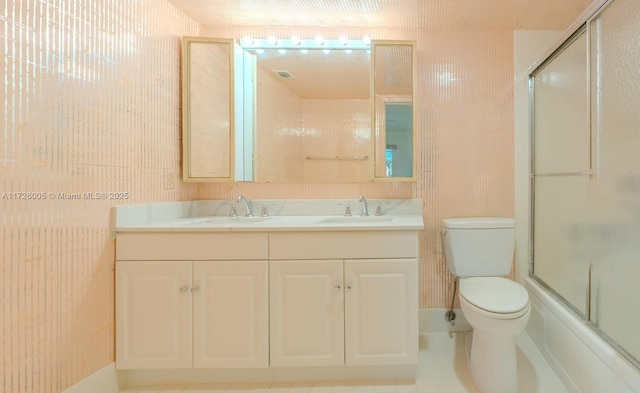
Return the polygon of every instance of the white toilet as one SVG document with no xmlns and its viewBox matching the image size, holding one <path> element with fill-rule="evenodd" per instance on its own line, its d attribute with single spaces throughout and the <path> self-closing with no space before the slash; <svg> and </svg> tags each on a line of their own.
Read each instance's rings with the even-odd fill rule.
<svg viewBox="0 0 640 393">
<path fill-rule="evenodd" d="M 518 393 L 515 337 L 525 329 L 530 315 L 530 304 L 527 291 L 517 283 L 502 276 L 509 275 L 513 261 L 515 242 L 515 220 L 507 218 L 453 218 L 444 220 L 444 242 L 447 265 L 450 272 L 459 278 L 459 298 L 462 312 L 473 329 L 469 366 L 472 380 L 482 393 Z"/>
</svg>

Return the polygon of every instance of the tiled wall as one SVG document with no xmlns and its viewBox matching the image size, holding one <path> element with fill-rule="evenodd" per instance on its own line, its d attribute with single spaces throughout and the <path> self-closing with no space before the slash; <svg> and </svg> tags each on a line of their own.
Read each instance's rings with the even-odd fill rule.
<svg viewBox="0 0 640 393">
<path fill-rule="evenodd" d="M 0 101 L 5 102 L 0 112 L 0 211 L 0 377 L 0 393 L 60 392 L 114 360 L 114 246 L 110 225 L 110 207 L 118 204 L 191 199 L 196 195 L 197 186 L 178 183 L 180 143 L 179 136 L 180 114 L 179 85 L 180 35 L 199 35 L 200 27 L 162 0 L 75 1 L 5 0 L 0 5 L 0 67 L 5 76 L 0 83 Z M 170 175 L 176 180 L 165 182 Z"/>
<path fill-rule="evenodd" d="M 1 67 L 5 74 L 0 91 L 2 101 L 0 147 L 1 218 L 0 253 L 3 262 L 0 278 L 0 393 L 59 392 L 114 360 L 113 278 L 114 258 L 109 209 L 116 204 L 184 200 L 195 198 L 230 199 L 242 193 L 250 198 L 339 198 L 355 202 L 360 193 L 372 198 L 423 198 L 426 229 L 420 239 L 420 307 L 427 308 L 447 306 L 451 282 L 442 255 L 440 235 L 442 217 L 480 215 L 514 215 L 513 142 L 513 100 L 512 31 L 428 27 L 424 29 L 267 28 L 258 26 L 222 27 L 202 34 L 221 37 L 264 36 L 271 34 L 313 36 L 318 32 L 331 39 L 343 34 L 418 41 L 418 168 L 415 182 L 292 184 L 223 183 L 200 185 L 176 182 L 180 169 L 179 36 L 201 34 L 199 26 L 162 0 L 83 1 L 5 0 L 0 7 Z"/>
</svg>

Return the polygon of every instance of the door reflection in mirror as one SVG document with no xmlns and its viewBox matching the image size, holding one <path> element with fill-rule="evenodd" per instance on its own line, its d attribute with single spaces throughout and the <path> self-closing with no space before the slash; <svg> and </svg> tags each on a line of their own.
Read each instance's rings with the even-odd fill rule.
<svg viewBox="0 0 640 393">
<path fill-rule="evenodd" d="M 413 179 L 415 164 L 414 160 L 415 142 L 416 138 L 414 130 L 414 105 L 416 69 L 415 64 L 415 47 L 414 43 L 398 41 L 373 41 L 373 88 L 374 112 L 373 116 L 375 165 L 374 172 L 375 178 Z"/>
</svg>

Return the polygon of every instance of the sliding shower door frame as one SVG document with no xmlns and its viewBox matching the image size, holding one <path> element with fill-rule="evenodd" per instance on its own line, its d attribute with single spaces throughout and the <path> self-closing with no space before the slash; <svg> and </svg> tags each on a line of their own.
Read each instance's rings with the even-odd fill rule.
<svg viewBox="0 0 640 393">
<path fill-rule="evenodd" d="M 529 70 L 528 86 L 529 90 L 529 113 L 530 179 L 529 254 L 528 271 L 529 277 L 547 291 L 551 296 L 572 313 L 633 365 L 640 370 L 640 361 L 600 329 L 596 321 L 592 319 L 591 313 L 593 300 L 592 295 L 592 265 L 591 260 L 585 272 L 585 312 L 582 311 L 536 274 L 535 257 L 535 239 L 536 177 L 569 176 L 587 176 L 591 179 L 597 179 L 599 174 L 598 149 L 599 148 L 597 131 L 594 126 L 594 116 L 592 108 L 592 81 L 594 77 L 591 64 L 592 54 L 592 22 L 598 18 L 614 0 L 600 1 L 589 14 L 578 20 L 572 29 L 565 33 L 560 41 L 549 51 L 547 55 L 533 65 Z M 588 168 L 582 171 L 558 173 L 536 173 L 535 142 L 535 101 L 536 77 L 548 65 L 552 62 L 583 34 L 586 34 L 587 104 L 586 112 L 588 117 L 589 149 Z"/>
</svg>

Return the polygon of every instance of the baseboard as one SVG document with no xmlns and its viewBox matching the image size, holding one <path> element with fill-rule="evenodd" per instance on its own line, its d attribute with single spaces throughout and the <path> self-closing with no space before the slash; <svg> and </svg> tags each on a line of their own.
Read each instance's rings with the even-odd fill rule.
<svg viewBox="0 0 640 393">
<path fill-rule="evenodd" d="M 448 332 L 471 331 L 471 327 L 464 316 L 461 309 L 457 309 L 454 309 L 455 315 L 455 319 L 453 320 L 453 324 L 445 319 L 445 315 L 448 309 L 419 309 L 419 333 L 439 333 Z"/>
<path fill-rule="evenodd" d="M 112 363 L 97 371 L 81 381 L 63 391 L 63 393 L 118 393 L 118 384 L 115 366 L 115 363 Z"/>
<path fill-rule="evenodd" d="M 410 365 L 372 366 L 334 366 L 312 367 L 292 367 L 284 368 L 278 367 L 259 369 L 188 369 L 176 370 L 172 369 L 158 370 L 118 370 L 118 377 L 121 389 L 134 389 L 138 387 L 144 387 L 161 385 L 168 386 L 177 386 L 186 384 L 212 384 L 225 383 L 254 384 L 267 386 L 274 383 L 306 383 L 310 381 L 319 382 L 354 381 L 394 380 L 403 381 L 415 381 L 418 371 L 418 364 Z"/>
</svg>

